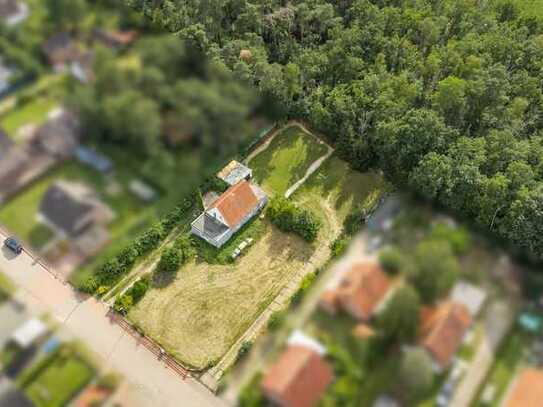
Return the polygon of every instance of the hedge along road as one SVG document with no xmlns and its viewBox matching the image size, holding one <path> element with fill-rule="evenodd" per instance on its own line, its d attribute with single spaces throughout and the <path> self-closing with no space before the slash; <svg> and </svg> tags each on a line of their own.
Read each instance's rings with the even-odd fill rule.
<svg viewBox="0 0 543 407">
<path fill-rule="evenodd" d="M 190 378 L 182 380 L 179 375 L 168 369 L 150 352 L 135 339 L 110 320 L 107 315 L 108 307 L 94 298 L 81 295 L 74 289 L 57 278 L 38 262 L 26 251 L 16 257 L 8 248 L 2 247 L 0 254 L 0 270 L 10 278 L 20 288 L 16 295 L 19 300 L 28 306 L 33 314 L 49 313 L 74 337 L 83 341 L 95 353 L 101 356 L 104 368 L 116 371 L 123 375 L 133 391 L 131 395 L 136 406 L 185 406 L 190 407 L 225 406 L 224 402 L 216 397 L 195 380 Z M 0 243 L 6 238 L 6 233 L 0 230 Z"/>
</svg>

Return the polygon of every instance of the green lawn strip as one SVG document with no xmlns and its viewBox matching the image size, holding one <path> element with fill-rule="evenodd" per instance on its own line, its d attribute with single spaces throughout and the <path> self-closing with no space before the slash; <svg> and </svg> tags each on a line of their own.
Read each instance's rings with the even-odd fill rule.
<svg viewBox="0 0 543 407">
<path fill-rule="evenodd" d="M 0 125 L 9 135 L 15 139 L 17 139 L 17 132 L 23 125 L 32 124 L 38 126 L 42 124 L 46 121 L 48 113 L 56 107 L 59 102 L 54 98 L 47 96 L 41 96 L 21 106 L 17 106 L 9 112 L 0 118 Z"/>
<path fill-rule="evenodd" d="M 358 205 L 362 205 L 370 201 L 376 201 L 382 194 L 390 188 L 381 175 L 374 172 L 362 173 L 351 169 L 348 164 L 334 155 L 327 160 L 323 164 L 295 193 L 292 198 L 296 201 L 303 204 L 311 209 L 316 207 L 318 201 L 327 200 L 330 204 L 332 209 L 336 211 L 339 220 L 343 221 L 354 207 Z M 321 216 L 324 216 L 321 211 Z"/>
<path fill-rule="evenodd" d="M 193 241 L 196 246 L 198 256 L 209 264 L 226 264 L 233 261 L 232 257 L 231 257 L 236 248 L 244 241 L 251 238 L 253 239 L 252 245 L 266 232 L 266 224 L 257 216 L 248 222 L 227 242 L 220 248 L 216 248 L 202 239 L 196 237 Z"/>
<path fill-rule="evenodd" d="M 293 126 L 284 130 L 273 139 L 268 147 L 252 159 L 248 165 L 252 168 L 255 180 L 262 185 L 265 190 L 278 194 L 284 194 L 289 187 L 304 176 L 310 165 L 319 158 L 326 154 L 327 150 L 326 145 L 320 143 L 313 137 L 307 134 L 297 126 Z"/>
<path fill-rule="evenodd" d="M 497 354 L 493 365 L 485 382 L 481 387 L 473 407 L 498 407 L 513 378 L 517 372 L 519 367 L 522 363 L 525 352 L 529 348 L 533 338 L 530 334 L 523 332 L 519 329 L 515 329 L 509 335 L 500 347 Z M 489 405 L 482 403 L 480 399 L 487 385 L 493 385 L 496 391 L 493 402 Z"/>
<path fill-rule="evenodd" d="M 19 385 L 23 388 L 28 397 L 35 403 L 37 407 L 60 407 L 64 406 L 86 385 L 91 381 L 95 374 L 93 368 L 69 348 L 65 347 L 47 356 L 21 375 L 18 381 Z"/>
<path fill-rule="evenodd" d="M 2 293 L 6 298 L 12 295 L 16 290 L 16 286 L 14 282 L 0 270 L 0 293 Z"/>
</svg>

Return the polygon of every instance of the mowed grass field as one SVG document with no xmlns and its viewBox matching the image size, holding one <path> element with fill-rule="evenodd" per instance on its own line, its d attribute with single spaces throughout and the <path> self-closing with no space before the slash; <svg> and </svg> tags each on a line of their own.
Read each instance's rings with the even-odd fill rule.
<svg viewBox="0 0 543 407">
<path fill-rule="evenodd" d="M 319 143 L 316 138 L 306 133 L 299 127 L 294 125 L 282 130 L 270 143 L 268 147 L 250 160 L 248 164 L 253 170 L 253 175 L 256 182 L 269 194 L 284 194 L 290 186 L 303 177 L 312 163 L 327 153 L 327 146 L 323 143 Z"/>
<path fill-rule="evenodd" d="M 315 248 L 294 235 L 283 233 L 265 221 L 266 231 L 263 237 L 241 258 L 235 263 L 227 265 L 211 265 L 203 261 L 187 264 L 178 271 L 176 279 L 166 287 L 151 289 L 129 314 L 129 318 L 182 362 L 195 368 L 202 369 L 219 360 L 242 334 L 251 325 L 294 275 L 302 269 L 306 263 L 315 257 Z"/>
<path fill-rule="evenodd" d="M 381 176 L 375 173 L 362 174 L 354 171 L 339 158 L 331 156 L 323 164 L 292 197 L 299 204 L 312 210 L 324 223 L 316 241 L 310 244 L 293 235 L 281 232 L 265 220 L 255 220 L 264 224 L 264 231 L 245 255 L 232 264 L 224 265 L 206 263 L 201 256 L 199 261 L 183 266 L 178 272 L 174 281 L 162 288 L 153 287 L 129 313 L 128 318 L 183 363 L 196 368 L 203 369 L 218 361 L 259 316 L 287 284 L 296 276 L 324 265 L 330 254 L 330 243 L 340 234 L 343 221 L 353 207 L 378 198 L 386 186 Z M 302 177 L 311 163 L 326 153 L 326 146 L 320 145 L 315 138 L 291 128 L 281 134 L 270 143 L 268 150 L 263 150 L 249 162 L 257 180 L 264 182 L 270 194 L 282 193 L 296 180 Z M 292 166 L 292 159 L 306 157 Z M 274 163 L 266 164 L 263 157 Z"/>
</svg>

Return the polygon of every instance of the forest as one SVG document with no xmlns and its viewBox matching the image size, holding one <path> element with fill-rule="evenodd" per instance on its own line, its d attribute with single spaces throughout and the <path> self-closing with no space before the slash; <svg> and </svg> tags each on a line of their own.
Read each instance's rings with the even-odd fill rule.
<svg viewBox="0 0 543 407">
<path fill-rule="evenodd" d="M 213 60 L 222 62 L 240 79 L 255 86 L 265 99 L 279 102 L 286 116 L 304 118 L 330 138 L 345 159 L 358 169 L 380 168 L 398 187 L 407 188 L 475 222 L 480 226 L 539 259 L 543 256 L 543 70 L 543 20 L 523 13 L 515 1 L 457 0 L 290 0 L 124 0 L 127 4 L 203 51 Z"/>
</svg>

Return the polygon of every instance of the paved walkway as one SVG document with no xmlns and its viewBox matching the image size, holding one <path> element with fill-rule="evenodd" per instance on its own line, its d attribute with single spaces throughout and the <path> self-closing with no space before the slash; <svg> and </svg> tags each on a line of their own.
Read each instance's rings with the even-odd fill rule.
<svg viewBox="0 0 543 407">
<path fill-rule="evenodd" d="M 485 316 L 483 331 L 483 337 L 466 373 L 459 386 L 452 401 L 451 406 L 458 407 L 469 407 L 477 392 L 487 375 L 494 361 L 496 351 L 503 338 L 507 333 L 513 321 L 514 315 L 513 308 L 510 303 L 502 302 L 495 302 L 489 306 Z"/>
<path fill-rule="evenodd" d="M 46 312 L 53 316 L 71 335 L 85 342 L 92 351 L 103 359 L 105 369 L 112 369 L 123 375 L 131 389 L 131 394 L 135 406 L 193 407 L 222 406 L 227 405 L 211 393 L 195 380 L 190 378 L 183 381 L 180 376 L 170 370 L 133 337 L 127 334 L 116 324 L 111 322 L 107 315 L 108 307 L 94 298 L 81 295 L 70 286 L 63 282 L 34 260 L 27 252 L 16 257 L 7 249 L 3 247 L 0 252 L 0 270 L 10 277 L 20 288 L 17 298 L 29 307 L 30 312 L 37 314 Z M 0 243 L 4 240 L 5 234 L 0 231 Z"/>
</svg>

